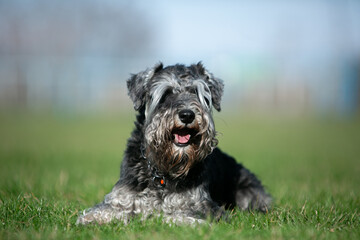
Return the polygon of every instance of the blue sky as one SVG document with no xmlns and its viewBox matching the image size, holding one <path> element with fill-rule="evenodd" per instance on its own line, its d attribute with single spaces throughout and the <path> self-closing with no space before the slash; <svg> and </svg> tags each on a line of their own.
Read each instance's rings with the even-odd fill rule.
<svg viewBox="0 0 360 240">
<path fill-rule="evenodd" d="M 198 55 L 206 59 L 215 57 L 245 55 L 260 56 L 280 56 L 285 54 L 312 55 L 337 54 L 337 51 L 360 52 L 360 1 L 230 1 L 157 1 L 138 1 L 137 6 L 153 20 L 158 47 L 166 59 L 181 58 L 188 61 Z"/>
</svg>

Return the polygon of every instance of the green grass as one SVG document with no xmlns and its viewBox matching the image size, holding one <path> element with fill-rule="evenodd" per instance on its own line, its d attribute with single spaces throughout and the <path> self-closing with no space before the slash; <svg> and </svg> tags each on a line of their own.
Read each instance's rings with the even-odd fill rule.
<svg viewBox="0 0 360 240">
<path fill-rule="evenodd" d="M 141 239 L 337 239 L 360 239 L 360 119 L 345 120 L 333 119 L 288 119 L 251 117 L 244 115 L 237 117 L 224 113 L 215 115 L 221 148 L 251 169 L 263 182 L 274 198 L 274 207 L 267 215 L 254 212 L 243 212 L 236 210 L 230 213 L 230 220 L 208 225 L 184 226 L 171 226 L 161 223 L 161 219 L 152 219 L 142 222 L 136 219 L 127 225 L 117 223 L 101 226 L 76 226 L 75 222 L 80 211 L 101 201 L 119 177 L 119 168 L 126 141 L 133 127 L 133 112 L 116 115 L 106 115 L 100 114 L 91 116 L 6 114 L 2 112 L 0 119 L 0 239 Z"/>
</svg>

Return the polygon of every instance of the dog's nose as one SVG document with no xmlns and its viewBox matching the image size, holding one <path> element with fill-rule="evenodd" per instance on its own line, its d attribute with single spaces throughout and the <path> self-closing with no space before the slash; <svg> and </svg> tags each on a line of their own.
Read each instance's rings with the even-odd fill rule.
<svg viewBox="0 0 360 240">
<path fill-rule="evenodd" d="M 195 113 L 191 110 L 187 109 L 183 110 L 181 110 L 178 114 L 181 121 L 186 124 L 192 123 L 195 117 Z"/>
</svg>

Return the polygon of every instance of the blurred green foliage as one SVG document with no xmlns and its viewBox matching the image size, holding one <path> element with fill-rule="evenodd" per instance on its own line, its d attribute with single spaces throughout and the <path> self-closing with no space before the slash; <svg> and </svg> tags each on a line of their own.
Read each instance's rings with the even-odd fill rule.
<svg viewBox="0 0 360 240">
<path fill-rule="evenodd" d="M 360 146 L 360 119 L 313 118 L 309 117 L 295 118 L 266 117 L 243 114 L 216 113 L 214 117 L 218 132 L 219 147 L 234 157 L 255 173 L 262 181 L 274 198 L 274 208 L 267 214 L 233 211 L 229 221 L 193 227 L 189 226 L 170 226 L 162 224 L 160 218 L 142 222 L 136 219 L 127 226 L 117 223 L 104 226 L 76 226 L 75 222 L 79 212 L 101 201 L 118 179 L 120 164 L 127 140 L 133 127 L 134 115 L 131 111 L 120 114 L 105 114 L 101 113 L 89 115 L 57 114 L 26 114 L 22 113 L 0 114 L 0 238 L 39 239 L 68 238 L 93 239 L 104 238 L 159 239 L 227 239 L 250 238 L 254 239 L 311 238 L 323 239 L 334 238 L 356 239 L 360 237 Z"/>
</svg>

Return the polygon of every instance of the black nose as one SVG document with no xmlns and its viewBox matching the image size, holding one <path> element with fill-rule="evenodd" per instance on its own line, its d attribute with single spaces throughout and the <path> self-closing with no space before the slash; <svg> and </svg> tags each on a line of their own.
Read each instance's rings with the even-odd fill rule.
<svg viewBox="0 0 360 240">
<path fill-rule="evenodd" d="M 186 124 L 192 123 L 195 117 L 195 113 L 191 110 L 187 109 L 183 110 L 181 110 L 178 114 L 181 121 Z"/>
</svg>

